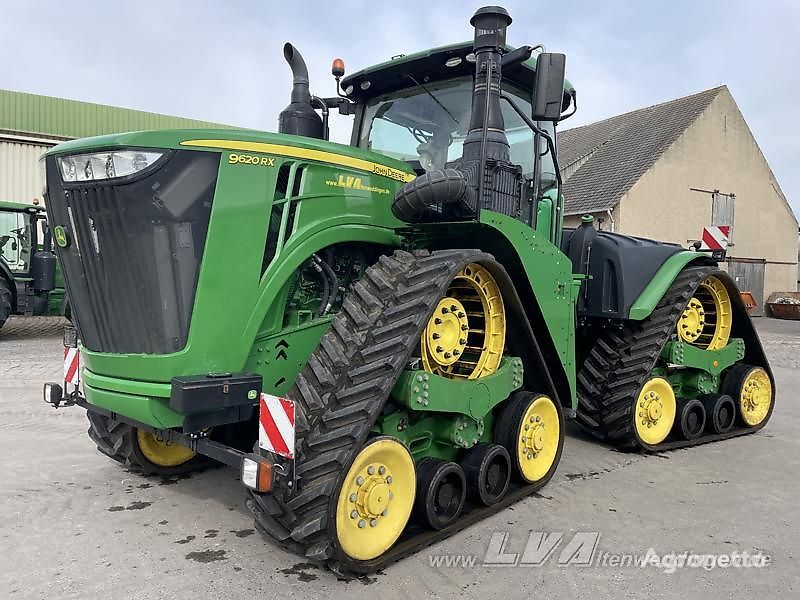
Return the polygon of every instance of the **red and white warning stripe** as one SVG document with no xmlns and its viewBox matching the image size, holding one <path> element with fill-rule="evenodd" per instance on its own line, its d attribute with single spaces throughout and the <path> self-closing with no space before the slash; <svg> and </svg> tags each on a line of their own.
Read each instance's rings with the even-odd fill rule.
<svg viewBox="0 0 800 600">
<path fill-rule="evenodd" d="M 701 240 L 702 243 L 701 250 L 726 250 L 729 242 L 730 226 L 724 225 L 726 226 L 710 226 L 704 227 Z"/>
<path fill-rule="evenodd" d="M 262 393 L 260 399 L 259 430 L 259 447 L 284 457 L 293 459 L 295 448 L 295 410 L 294 403 L 290 400 L 267 394 Z"/>
<path fill-rule="evenodd" d="M 80 354 L 78 348 L 68 347 L 64 347 L 64 382 L 77 386 L 79 384 L 80 374 Z"/>
</svg>

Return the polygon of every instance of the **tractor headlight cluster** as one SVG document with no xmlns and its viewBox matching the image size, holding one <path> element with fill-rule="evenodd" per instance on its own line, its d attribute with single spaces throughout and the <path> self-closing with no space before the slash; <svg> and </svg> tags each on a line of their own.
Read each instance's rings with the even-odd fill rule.
<svg viewBox="0 0 800 600">
<path fill-rule="evenodd" d="M 164 152 L 132 150 L 115 151 L 76 155 L 58 157 L 57 160 L 62 178 L 66 182 L 97 181 L 129 176 L 150 166 L 159 160 L 164 154 Z"/>
</svg>

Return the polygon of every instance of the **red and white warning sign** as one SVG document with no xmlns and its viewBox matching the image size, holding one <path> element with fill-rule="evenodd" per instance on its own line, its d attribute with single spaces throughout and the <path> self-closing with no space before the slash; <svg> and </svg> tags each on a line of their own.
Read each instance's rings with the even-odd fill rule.
<svg viewBox="0 0 800 600">
<path fill-rule="evenodd" d="M 730 226 L 726 225 L 722 226 L 710 226 L 704 227 L 701 240 L 702 243 L 701 250 L 726 250 L 728 246 L 729 240 Z"/>
<path fill-rule="evenodd" d="M 78 348 L 70 347 L 64 347 L 64 382 L 77 386 L 79 384 L 80 374 L 80 356 Z"/>
<path fill-rule="evenodd" d="M 259 430 L 259 447 L 284 457 L 294 459 L 295 431 L 295 407 L 292 401 L 284 398 L 262 393 L 260 399 Z"/>
</svg>

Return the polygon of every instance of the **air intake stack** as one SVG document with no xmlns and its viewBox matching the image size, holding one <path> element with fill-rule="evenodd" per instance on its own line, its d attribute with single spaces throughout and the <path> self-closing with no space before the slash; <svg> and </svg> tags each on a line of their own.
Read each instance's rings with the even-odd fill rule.
<svg viewBox="0 0 800 600">
<path fill-rule="evenodd" d="M 396 193 L 392 209 L 397 217 L 408 222 L 427 222 L 449 220 L 475 219 L 481 209 L 488 209 L 518 218 L 521 214 L 522 186 L 523 179 L 521 167 L 510 162 L 510 150 L 501 109 L 502 59 L 506 41 L 506 30 L 512 19 L 504 8 L 494 6 L 479 8 L 470 21 L 475 30 L 473 48 L 475 59 L 475 74 L 472 98 L 472 109 L 468 132 L 463 145 L 461 162 L 457 169 L 448 168 L 440 171 L 427 172 L 404 186 Z"/>
<path fill-rule="evenodd" d="M 506 41 L 506 30 L 512 19 L 503 7 L 491 6 L 478 9 L 470 21 L 475 29 L 473 49 L 476 69 L 474 81 L 471 117 L 468 134 L 463 145 L 463 158 L 465 170 L 485 159 L 509 161 L 509 147 L 500 105 L 502 51 Z"/>
</svg>

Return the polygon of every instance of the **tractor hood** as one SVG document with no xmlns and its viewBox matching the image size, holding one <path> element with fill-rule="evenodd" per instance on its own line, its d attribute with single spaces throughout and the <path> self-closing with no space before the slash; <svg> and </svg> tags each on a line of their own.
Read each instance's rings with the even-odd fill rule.
<svg viewBox="0 0 800 600">
<path fill-rule="evenodd" d="M 117 148 L 196 150 L 239 153 L 253 153 L 275 157 L 287 157 L 353 169 L 403 182 L 411 181 L 415 176 L 408 164 L 384 155 L 337 143 L 292 135 L 246 130 L 191 129 L 132 132 L 93 137 L 64 142 L 50 149 L 45 156 L 70 154 L 80 155 Z"/>
</svg>

